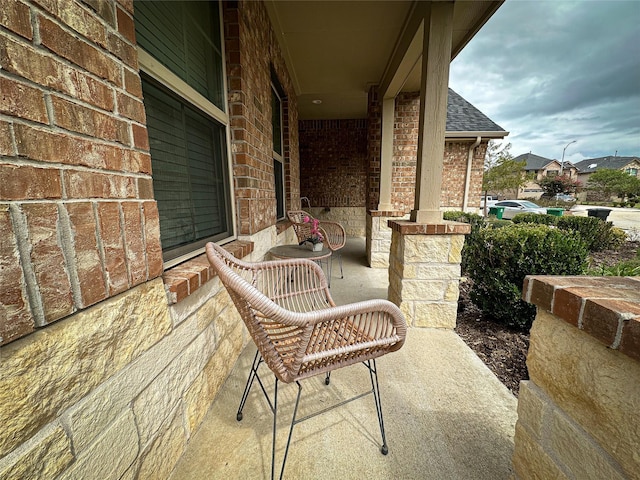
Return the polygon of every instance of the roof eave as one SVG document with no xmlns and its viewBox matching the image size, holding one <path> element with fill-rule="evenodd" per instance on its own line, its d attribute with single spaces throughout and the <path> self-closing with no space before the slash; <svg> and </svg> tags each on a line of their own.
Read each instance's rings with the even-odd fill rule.
<svg viewBox="0 0 640 480">
<path fill-rule="evenodd" d="M 478 137 L 495 139 L 493 138 L 503 138 L 509 135 L 509 132 L 505 131 L 445 131 L 445 138 L 468 139 L 475 139 Z"/>
</svg>

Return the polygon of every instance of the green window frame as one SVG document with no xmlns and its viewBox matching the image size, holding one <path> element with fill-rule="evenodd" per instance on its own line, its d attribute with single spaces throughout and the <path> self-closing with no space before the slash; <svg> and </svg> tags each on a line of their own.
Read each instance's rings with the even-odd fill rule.
<svg viewBox="0 0 640 480">
<path fill-rule="evenodd" d="M 285 218 L 285 177 L 283 147 L 284 142 L 283 135 L 283 110 L 282 89 L 277 81 L 273 72 L 272 73 L 271 93 L 272 119 L 273 164 L 274 170 L 274 183 L 276 202 L 276 219 L 281 220 Z"/>
<path fill-rule="evenodd" d="M 160 216 L 160 229 L 165 267 L 169 267 L 203 252 L 206 242 L 226 240 L 234 237 L 231 172 L 228 150 L 228 116 L 226 109 L 220 2 L 135 1 L 134 5 L 141 77 L 152 163 L 154 193 Z"/>
</svg>

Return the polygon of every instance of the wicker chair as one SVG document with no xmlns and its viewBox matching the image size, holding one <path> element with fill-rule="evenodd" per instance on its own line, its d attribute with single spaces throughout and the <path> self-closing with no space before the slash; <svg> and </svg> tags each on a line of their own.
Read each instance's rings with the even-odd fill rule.
<svg viewBox="0 0 640 480">
<path fill-rule="evenodd" d="M 207 243 L 206 250 L 208 259 L 226 288 L 248 329 L 257 349 L 237 413 L 237 420 L 242 421 L 244 407 L 253 383 L 257 380 L 273 413 L 272 459 L 271 479 L 275 472 L 276 428 L 279 382 L 296 382 L 298 391 L 280 474 L 283 475 L 293 428 L 298 423 L 328 410 L 326 409 L 300 419 L 296 418 L 302 388 L 300 380 L 325 373 L 325 384 L 329 385 L 331 372 L 342 367 L 362 362 L 370 372 L 371 390 L 336 405 L 340 405 L 372 393 L 374 398 L 382 439 L 381 452 L 386 455 L 388 451 L 384 429 L 375 358 L 399 349 L 404 344 L 407 328 L 403 315 L 395 305 L 385 300 L 372 300 L 337 307 L 331 297 L 323 271 L 315 262 L 304 259 L 283 260 L 253 263 L 241 261 L 213 243 Z M 275 375 L 273 402 L 258 374 L 258 368 L 264 362 Z"/>
<path fill-rule="evenodd" d="M 331 221 L 319 220 L 319 226 L 325 239 L 325 243 L 332 253 L 337 254 L 341 273 L 341 278 L 344 278 L 341 253 L 340 251 L 344 246 L 346 242 L 346 234 L 344 229 L 340 223 Z M 311 221 L 315 218 L 305 211 L 299 210 L 297 211 L 288 211 L 287 215 L 292 224 L 297 237 L 300 243 L 304 242 L 310 235 L 311 223 L 305 223 L 303 218 L 308 217 Z"/>
</svg>

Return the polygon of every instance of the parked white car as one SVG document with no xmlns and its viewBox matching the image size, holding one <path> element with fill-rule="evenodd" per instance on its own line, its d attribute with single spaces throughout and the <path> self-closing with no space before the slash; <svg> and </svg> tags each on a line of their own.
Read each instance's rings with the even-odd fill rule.
<svg viewBox="0 0 640 480">
<path fill-rule="evenodd" d="M 546 209 L 528 200 L 504 200 L 495 203 L 493 207 L 504 207 L 504 211 L 502 217 L 504 219 L 512 219 L 516 215 L 520 213 L 526 213 L 547 214 Z"/>
</svg>

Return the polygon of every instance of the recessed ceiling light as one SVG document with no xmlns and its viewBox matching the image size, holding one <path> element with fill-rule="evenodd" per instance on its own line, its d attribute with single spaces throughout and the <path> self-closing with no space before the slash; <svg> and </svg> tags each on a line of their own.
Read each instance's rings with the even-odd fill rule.
<svg viewBox="0 0 640 480">
<path fill-rule="evenodd" d="M 312 103 L 316 105 L 318 105 L 322 103 L 322 100 L 318 99 L 314 99 L 313 101 L 312 99 Z"/>
</svg>

